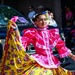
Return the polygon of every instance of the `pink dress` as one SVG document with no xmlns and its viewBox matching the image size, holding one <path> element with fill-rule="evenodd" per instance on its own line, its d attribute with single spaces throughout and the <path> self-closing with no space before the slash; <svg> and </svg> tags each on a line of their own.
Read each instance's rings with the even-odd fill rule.
<svg viewBox="0 0 75 75">
<path fill-rule="evenodd" d="M 56 28 L 52 28 L 48 29 L 46 28 L 42 29 L 36 28 L 29 28 L 27 29 L 26 29 L 23 31 L 23 35 L 21 39 L 21 41 L 24 47 L 27 48 L 25 47 L 31 43 L 34 45 L 36 52 L 36 53 L 30 56 L 33 57 L 34 61 L 35 59 L 37 63 L 46 68 L 57 68 L 60 64 L 60 62 L 57 57 L 53 55 L 53 53 L 52 49 L 56 46 L 57 49 L 60 57 L 62 58 L 66 56 L 68 56 L 68 54 L 72 51 L 68 49 L 65 45 L 64 41 L 62 40 L 61 39 L 59 34 L 59 30 Z"/>
</svg>

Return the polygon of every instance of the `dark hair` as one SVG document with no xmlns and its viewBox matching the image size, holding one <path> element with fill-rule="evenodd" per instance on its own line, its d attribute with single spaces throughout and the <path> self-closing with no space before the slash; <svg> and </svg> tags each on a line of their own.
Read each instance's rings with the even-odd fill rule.
<svg viewBox="0 0 75 75">
<path fill-rule="evenodd" d="M 35 15 L 34 15 L 32 19 L 33 22 L 35 22 L 37 18 L 41 15 L 43 15 L 43 13 L 39 13 Z"/>
</svg>

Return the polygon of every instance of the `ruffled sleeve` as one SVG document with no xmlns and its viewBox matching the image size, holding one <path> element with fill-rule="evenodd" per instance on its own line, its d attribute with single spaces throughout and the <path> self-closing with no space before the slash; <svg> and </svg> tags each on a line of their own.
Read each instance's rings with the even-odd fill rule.
<svg viewBox="0 0 75 75">
<path fill-rule="evenodd" d="M 60 56 L 60 58 L 61 58 L 65 57 L 69 55 L 70 52 L 71 54 L 71 51 L 68 47 L 67 49 L 65 42 L 63 40 L 62 41 L 60 37 L 59 30 L 57 28 L 55 31 L 55 38 L 57 42 L 56 47 Z"/>
<path fill-rule="evenodd" d="M 31 43 L 33 43 L 34 45 L 35 37 L 36 33 L 35 35 L 36 31 L 34 28 L 29 28 L 24 30 L 23 30 L 22 34 L 23 34 L 21 38 L 21 42 L 24 48 L 25 48 Z"/>
</svg>

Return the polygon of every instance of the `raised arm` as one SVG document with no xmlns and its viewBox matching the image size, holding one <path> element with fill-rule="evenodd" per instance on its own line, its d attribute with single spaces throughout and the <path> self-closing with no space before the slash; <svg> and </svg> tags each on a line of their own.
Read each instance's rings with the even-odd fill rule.
<svg viewBox="0 0 75 75">
<path fill-rule="evenodd" d="M 19 32 L 18 27 L 15 22 L 18 20 L 18 16 L 13 16 L 15 17 L 11 18 L 12 23 L 13 22 L 11 26 L 12 30 L 13 31 L 14 31 L 16 36 L 19 41 L 20 41 L 20 36 Z"/>
</svg>

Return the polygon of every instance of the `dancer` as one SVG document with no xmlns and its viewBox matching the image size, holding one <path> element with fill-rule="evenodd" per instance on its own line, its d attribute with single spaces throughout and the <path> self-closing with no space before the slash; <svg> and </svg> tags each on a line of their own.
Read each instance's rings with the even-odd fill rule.
<svg viewBox="0 0 75 75">
<path fill-rule="evenodd" d="M 23 36 L 20 36 L 17 25 L 16 26 L 15 20 L 16 22 L 16 17 L 11 19 L 8 24 L 8 28 L 6 41 L 5 48 L 4 60 L 2 61 L 2 65 L 0 70 L 1 70 L 3 75 L 7 74 L 8 75 L 13 75 L 11 74 L 18 75 L 32 75 L 30 74 L 35 75 L 72 75 L 72 73 L 71 72 L 67 70 L 62 68 L 60 65 L 61 64 L 59 60 L 56 56 L 53 55 L 52 49 L 56 46 L 57 49 L 60 57 L 63 58 L 67 56 L 68 56 L 74 60 L 75 60 L 75 55 L 73 55 L 70 49 L 69 49 L 65 46 L 65 42 L 63 40 L 62 41 L 60 37 L 58 28 L 51 27 L 49 26 L 48 28 L 46 16 L 45 14 L 38 13 L 40 14 L 34 15 L 36 16 L 32 19 L 34 23 L 36 26 L 33 28 L 24 29 L 23 32 Z M 29 55 L 25 52 L 26 46 L 30 44 L 31 42 L 34 45 L 36 53 L 31 55 Z"/>
</svg>

